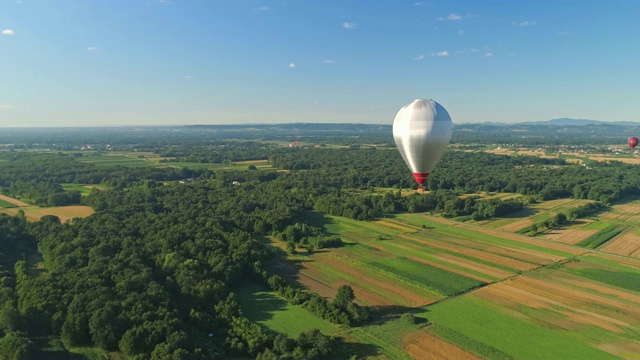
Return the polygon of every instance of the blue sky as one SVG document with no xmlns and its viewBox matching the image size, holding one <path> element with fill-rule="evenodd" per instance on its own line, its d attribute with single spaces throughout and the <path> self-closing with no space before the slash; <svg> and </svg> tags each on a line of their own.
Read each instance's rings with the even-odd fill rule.
<svg viewBox="0 0 640 360">
<path fill-rule="evenodd" d="M 545 120 L 560 117 L 588 118 L 609 121 L 640 121 L 640 0 L 479 1 L 357 0 L 0 0 L 0 126 L 74 126 L 313 122 L 391 123 L 398 109 L 415 98 L 430 97 L 446 107 L 455 123 L 492 121 L 509 122 Z"/>
</svg>

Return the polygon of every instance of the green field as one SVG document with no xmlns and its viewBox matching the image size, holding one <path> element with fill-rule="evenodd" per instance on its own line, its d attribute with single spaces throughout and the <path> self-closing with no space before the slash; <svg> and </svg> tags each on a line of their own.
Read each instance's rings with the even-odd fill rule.
<svg viewBox="0 0 640 360">
<path fill-rule="evenodd" d="M 294 338 L 298 337 L 300 333 L 316 328 L 325 334 L 330 335 L 336 332 L 340 329 L 337 325 L 332 324 L 320 318 L 299 306 L 295 306 L 290 304 L 274 292 L 270 291 L 263 286 L 253 282 L 249 282 L 235 292 L 243 312 L 246 317 L 270 330 L 287 335 Z"/>
<path fill-rule="evenodd" d="M 0 207 L 3 208 L 13 208 L 17 207 L 16 205 L 7 201 L 0 199 Z"/>
<path fill-rule="evenodd" d="M 582 262 L 595 266 L 593 267 L 574 269 L 568 269 L 567 271 L 584 277 L 596 281 L 628 290 L 635 291 L 640 293 L 640 264 L 636 267 L 627 266 L 601 257 L 589 256 L 579 258 Z"/>
<path fill-rule="evenodd" d="M 356 339 L 360 342 L 373 345 L 377 347 L 377 352 L 391 359 L 413 359 L 403 351 L 403 337 L 408 334 L 419 329 L 424 326 L 424 320 L 417 324 L 408 324 L 399 319 L 395 319 L 381 324 L 370 325 L 361 327 L 349 332 L 348 335 Z"/>
<path fill-rule="evenodd" d="M 536 323 L 510 315 L 498 305 L 481 299 L 467 296 L 451 299 L 429 307 L 420 316 L 427 318 L 438 327 L 434 334 L 454 343 L 462 341 L 469 351 L 483 352 L 490 359 L 504 358 L 502 354 L 506 354 L 514 358 L 526 360 L 531 359 L 547 360 L 552 359 L 618 359 L 613 355 L 588 345 L 589 339 L 578 333 L 548 328 Z M 487 347 L 495 349 L 493 357 Z M 478 343 L 482 344 L 483 351 L 478 349 Z"/>
<path fill-rule="evenodd" d="M 608 222 L 596 220 L 596 221 L 586 225 L 587 226 L 582 227 L 582 229 L 587 230 L 603 230 L 610 226 L 612 224 Z"/>
<path fill-rule="evenodd" d="M 65 183 L 61 184 L 62 188 L 66 191 L 77 191 L 81 193 L 81 196 L 86 196 L 90 195 L 92 191 L 92 187 L 102 188 L 106 188 L 106 186 L 94 184 L 70 184 Z"/>
<path fill-rule="evenodd" d="M 140 158 L 124 155 L 113 155 L 108 155 L 99 156 L 83 157 L 77 159 L 77 160 L 84 163 L 89 163 L 94 164 L 97 166 L 114 166 L 137 167 L 147 167 L 156 166 L 153 162 Z"/>
</svg>

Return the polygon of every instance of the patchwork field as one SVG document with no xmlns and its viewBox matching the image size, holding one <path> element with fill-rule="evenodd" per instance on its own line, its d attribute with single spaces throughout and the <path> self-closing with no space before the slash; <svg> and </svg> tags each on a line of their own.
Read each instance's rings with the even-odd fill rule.
<svg viewBox="0 0 640 360">
<path fill-rule="evenodd" d="M 566 199 L 561 199 L 545 201 L 537 204 L 528 205 L 522 210 L 508 216 L 479 222 L 484 226 L 509 232 L 516 233 L 521 230 L 525 229 L 536 223 L 542 222 L 552 217 L 556 214 L 567 210 L 571 208 L 577 208 L 593 201 L 589 200 L 573 199 Z M 557 240 L 565 235 L 566 231 L 559 230 L 549 235 L 548 239 Z M 565 238 L 562 242 L 569 243 L 575 243 Z M 500 198 L 503 200 L 510 198 L 509 196 L 504 196 Z"/>
<path fill-rule="evenodd" d="M 579 256 L 577 261 L 572 261 L 559 268 L 548 268 L 490 285 L 461 297 L 450 299 L 429 307 L 422 314 L 434 324 L 426 328 L 437 336 L 477 353 L 488 359 L 512 358 L 521 359 L 546 359 L 555 358 L 596 359 L 635 358 L 640 352 L 640 264 L 636 261 L 626 261 L 622 265 L 608 257 L 600 255 Z"/>
<path fill-rule="evenodd" d="M 377 318 L 386 319 L 391 314 L 414 313 L 421 321 L 411 327 L 396 320 L 386 321 L 339 333 L 343 337 L 376 347 L 364 358 L 373 359 L 542 359 L 557 358 L 604 359 L 638 359 L 640 352 L 640 260 L 601 252 L 612 251 L 634 254 L 640 247 L 632 245 L 640 235 L 631 227 L 596 251 L 572 245 L 622 224 L 595 219 L 585 219 L 572 222 L 566 228 L 533 238 L 482 225 L 417 214 L 398 214 L 367 223 L 309 212 L 308 221 L 343 239 L 347 243 L 338 249 L 318 250 L 310 255 L 285 256 L 272 262 L 270 268 L 330 299 L 340 285 L 351 284 L 360 303 L 375 306 Z M 579 206 L 587 202 L 581 200 L 561 199 L 537 205 L 540 211 Z"/>
<path fill-rule="evenodd" d="M 150 152 L 110 152 L 104 155 L 94 156 L 86 156 L 77 158 L 78 161 L 86 163 L 92 163 L 98 166 L 114 166 L 137 167 L 167 167 L 200 169 L 221 170 L 233 170 L 244 171 L 249 169 L 249 166 L 254 166 L 259 170 L 265 170 L 274 169 L 271 163 L 266 160 L 258 160 L 242 161 L 229 164 L 200 163 L 198 162 L 162 162 L 165 160 L 171 160 L 171 158 L 166 158 Z"/>
<path fill-rule="evenodd" d="M 349 284 L 354 288 L 357 299 L 364 304 L 376 306 L 380 309 L 423 306 L 453 295 L 457 294 L 546 265 L 574 256 L 585 251 L 559 244 L 546 244 L 534 239 L 443 219 L 413 214 L 398 215 L 374 222 L 361 222 L 340 217 L 324 216 L 311 212 L 310 219 L 317 225 L 323 225 L 329 233 L 340 235 L 347 244 L 337 249 L 315 251 L 312 255 L 296 255 L 274 261 L 270 266 L 273 270 L 325 296 L 331 297 L 340 285 Z"/>
<path fill-rule="evenodd" d="M 640 164 L 640 158 L 631 153 L 613 154 L 591 154 L 576 152 L 546 152 L 536 149 L 520 148 L 516 150 L 497 147 L 499 148 L 487 149 L 486 152 L 496 154 L 514 156 L 519 155 L 536 156 L 542 158 L 563 158 L 568 162 L 574 162 L 583 163 L 589 161 L 597 161 L 601 162 L 610 161 L 618 161 L 630 164 Z M 627 148 L 623 146 L 610 146 L 620 148 L 627 152 Z"/>
</svg>

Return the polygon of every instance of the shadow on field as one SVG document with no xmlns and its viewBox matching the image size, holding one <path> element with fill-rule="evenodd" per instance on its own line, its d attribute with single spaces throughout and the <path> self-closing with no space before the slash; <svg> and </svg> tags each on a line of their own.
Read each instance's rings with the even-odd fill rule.
<svg viewBox="0 0 640 360">
<path fill-rule="evenodd" d="M 359 343 L 354 340 L 338 337 L 335 338 L 337 342 L 331 355 L 327 359 L 349 359 L 355 355 L 359 359 L 373 357 L 383 354 L 380 347 L 372 344 Z"/>
<path fill-rule="evenodd" d="M 372 308 L 372 315 L 375 322 L 384 322 L 396 319 L 400 316 L 407 313 L 415 315 L 415 324 L 427 324 L 428 320 L 422 316 L 429 310 L 422 307 L 409 307 L 397 305 L 380 305 Z"/>
<path fill-rule="evenodd" d="M 286 300 L 268 293 L 256 293 L 258 294 L 253 294 L 251 300 L 253 304 L 251 308 L 250 315 L 251 320 L 255 322 L 266 321 L 272 319 L 275 313 L 286 310 L 288 304 Z"/>
<path fill-rule="evenodd" d="M 54 336 L 47 336 L 43 337 L 34 337 L 32 339 L 35 344 L 35 348 L 40 349 L 32 353 L 30 359 L 37 360 L 86 360 L 87 358 L 80 354 L 68 352 L 64 347 L 60 339 Z"/>
<path fill-rule="evenodd" d="M 308 286 L 306 285 L 300 280 L 301 272 L 304 266 L 303 264 L 313 262 L 316 260 L 306 259 L 293 259 L 275 258 L 265 262 L 266 270 L 270 273 L 276 274 L 282 277 L 291 284 L 297 287 L 308 289 Z"/>
<path fill-rule="evenodd" d="M 531 208 L 527 206 L 522 206 L 524 207 L 520 210 L 506 215 L 503 215 L 497 218 L 522 218 L 529 217 L 535 215 L 539 212 L 537 209 Z"/>
<path fill-rule="evenodd" d="M 326 226 L 328 225 L 337 224 L 337 222 L 332 219 L 324 214 L 319 212 L 311 211 L 307 211 L 305 214 L 305 219 L 309 224 L 313 226 L 320 227 L 324 230 L 325 234 L 331 236 L 335 236 L 340 235 L 329 231 L 328 232 Z"/>
</svg>

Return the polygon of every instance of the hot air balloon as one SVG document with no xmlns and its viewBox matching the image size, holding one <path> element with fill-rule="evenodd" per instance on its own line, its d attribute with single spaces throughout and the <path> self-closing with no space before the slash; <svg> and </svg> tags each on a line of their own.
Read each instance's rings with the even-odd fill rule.
<svg viewBox="0 0 640 360">
<path fill-rule="evenodd" d="M 430 99 L 416 99 L 399 110 L 393 122 L 393 136 L 398 149 L 405 162 L 413 174 L 415 179 L 419 186 L 419 191 L 423 190 L 424 183 L 444 152 L 450 140 L 452 133 L 452 122 L 448 113 L 442 105 Z"/>
<path fill-rule="evenodd" d="M 635 148 L 638 143 L 638 138 L 636 137 L 630 137 L 628 140 L 628 145 L 633 149 Z"/>
</svg>

